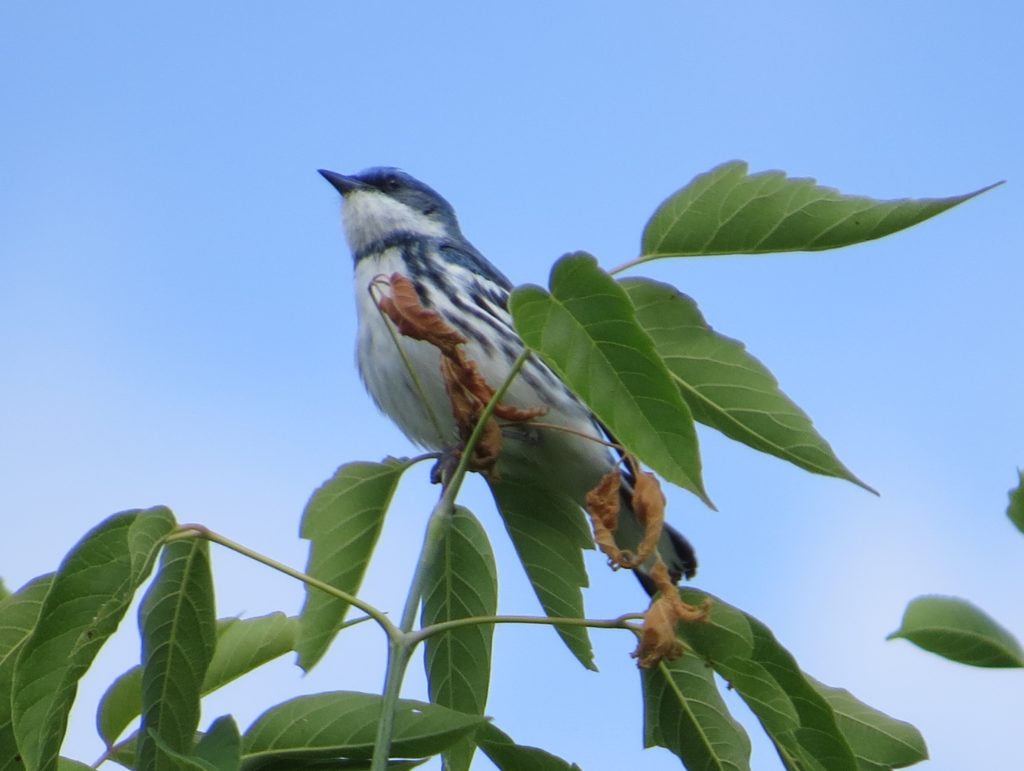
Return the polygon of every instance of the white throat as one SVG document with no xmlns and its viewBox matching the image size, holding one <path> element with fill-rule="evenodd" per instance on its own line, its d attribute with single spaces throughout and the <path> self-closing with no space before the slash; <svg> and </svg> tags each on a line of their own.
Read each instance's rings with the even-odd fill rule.
<svg viewBox="0 0 1024 771">
<path fill-rule="evenodd" d="M 343 222 L 350 248 L 355 253 L 397 231 L 429 237 L 439 237 L 445 235 L 445 228 L 443 224 L 404 204 L 376 190 L 355 190 L 346 195 L 343 210 Z"/>
</svg>

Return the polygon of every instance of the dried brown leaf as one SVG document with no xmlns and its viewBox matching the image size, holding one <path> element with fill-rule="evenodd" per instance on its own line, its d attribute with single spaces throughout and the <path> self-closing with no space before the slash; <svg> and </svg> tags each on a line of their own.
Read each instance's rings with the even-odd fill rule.
<svg viewBox="0 0 1024 771">
<path fill-rule="evenodd" d="M 666 500 L 658 480 L 652 473 L 641 472 L 636 474 L 632 501 L 633 509 L 639 522 L 644 525 L 644 537 L 639 546 L 635 558 L 636 564 L 641 564 L 654 554 L 662 534 L 665 517 Z"/>
<path fill-rule="evenodd" d="M 495 391 L 480 373 L 476 363 L 466 357 L 461 345 L 467 342 L 466 338 L 447 323 L 439 313 L 423 306 L 412 280 L 399 273 L 394 273 L 389 277 L 380 277 L 371 284 L 371 292 L 386 284 L 391 293 L 376 297 L 377 306 L 395 325 L 400 334 L 429 343 L 438 348 L 441 354 L 440 369 L 460 438 L 465 442 L 469 440 L 486 406 L 494 396 Z M 519 408 L 503 404 L 497 404 L 475 447 L 468 466 L 474 471 L 491 472 L 500 454 L 502 438 L 501 430 L 496 418 L 512 422 L 526 422 L 547 412 L 547 407 Z"/>
<path fill-rule="evenodd" d="M 548 411 L 547 407 L 518 408 L 504 403 L 500 403 L 495 406 L 494 413 L 495 416 L 504 420 L 518 423 L 527 422 L 537 417 L 545 415 Z"/>
<path fill-rule="evenodd" d="M 671 660 L 681 655 L 683 648 L 676 635 L 676 627 L 681 622 L 697 623 L 706 622 L 710 614 L 711 602 L 707 597 L 701 607 L 691 605 L 683 601 L 663 562 L 659 558 L 649 574 L 659 593 L 645 614 L 638 647 L 632 654 L 641 668 L 649 668 L 664 660 Z"/>
<path fill-rule="evenodd" d="M 441 373 L 450 402 L 460 437 L 465 443 L 469 439 L 478 422 L 486 404 L 478 395 L 480 384 L 490 390 L 479 374 L 474 363 L 465 359 L 457 348 L 454 356 L 444 355 L 441 360 Z M 501 451 L 501 430 L 493 415 L 484 427 L 483 433 L 475 446 L 470 462 L 470 469 L 478 471 L 491 471 Z"/>
<path fill-rule="evenodd" d="M 621 485 L 621 473 L 616 467 L 603 476 L 597 485 L 587 493 L 585 500 L 586 509 L 590 515 L 595 541 L 600 549 L 608 558 L 613 567 L 622 565 L 624 554 L 617 546 L 614 535 L 618 522 L 618 515 L 621 505 L 620 489 Z"/>
<path fill-rule="evenodd" d="M 643 624 L 637 649 L 631 654 L 637 659 L 638 667 L 648 669 L 663 660 L 672 660 L 683 654 L 683 646 L 675 634 L 676 617 L 672 604 L 666 596 L 659 596 L 651 605 L 644 615 Z"/>
<path fill-rule="evenodd" d="M 399 332 L 405 336 L 431 343 L 443 352 L 454 351 L 458 345 L 466 342 L 466 338 L 448 324 L 439 313 L 423 306 L 412 280 L 399 273 L 393 273 L 388 280 L 391 293 L 379 298 L 377 302 L 378 306 L 395 324 Z"/>
</svg>

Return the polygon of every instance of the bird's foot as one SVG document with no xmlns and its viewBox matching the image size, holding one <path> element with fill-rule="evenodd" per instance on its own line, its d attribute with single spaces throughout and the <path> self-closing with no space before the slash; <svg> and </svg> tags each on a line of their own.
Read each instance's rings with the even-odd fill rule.
<svg viewBox="0 0 1024 771">
<path fill-rule="evenodd" d="M 431 484 L 444 484 L 452 475 L 459 464 L 462 452 L 462 447 L 458 445 L 447 448 L 438 454 L 438 458 L 431 470 L 430 477 Z"/>
</svg>

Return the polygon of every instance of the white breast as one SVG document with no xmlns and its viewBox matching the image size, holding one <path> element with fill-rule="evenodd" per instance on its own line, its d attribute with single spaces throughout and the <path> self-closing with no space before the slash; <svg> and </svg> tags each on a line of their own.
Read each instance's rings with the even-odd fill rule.
<svg viewBox="0 0 1024 771">
<path fill-rule="evenodd" d="M 410 439 L 420 446 L 434 450 L 441 450 L 452 446 L 459 439 L 440 372 L 440 353 L 431 344 L 399 335 L 382 315 L 369 288 L 376 277 L 407 272 L 397 248 L 391 248 L 378 257 L 362 259 L 356 266 L 355 286 L 359 323 L 357 343 L 357 360 L 360 372 L 368 391 L 380 409 L 389 416 Z"/>
</svg>

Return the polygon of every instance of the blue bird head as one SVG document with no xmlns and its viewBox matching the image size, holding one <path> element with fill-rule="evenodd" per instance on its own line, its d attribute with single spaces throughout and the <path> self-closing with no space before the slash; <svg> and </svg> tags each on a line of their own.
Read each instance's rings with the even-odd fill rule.
<svg viewBox="0 0 1024 771">
<path fill-rule="evenodd" d="M 377 167 L 351 176 L 325 170 L 319 172 L 343 197 L 345 202 L 343 216 L 347 238 L 354 254 L 362 252 L 370 244 L 399 234 L 464 241 L 454 209 L 443 197 L 429 186 L 400 170 L 388 167 Z"/>
</svg>

